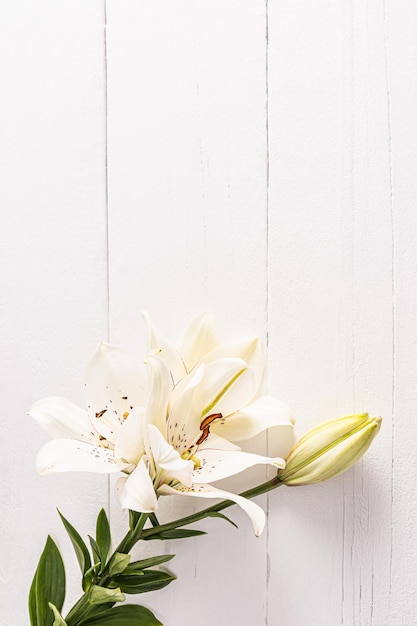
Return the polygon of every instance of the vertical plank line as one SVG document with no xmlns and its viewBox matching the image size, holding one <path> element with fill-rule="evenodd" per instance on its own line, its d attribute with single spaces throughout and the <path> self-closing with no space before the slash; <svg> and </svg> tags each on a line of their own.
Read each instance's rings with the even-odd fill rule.
<svg viewBox="0 0 417 626">
<path fill-rule="evenodd" d="M 265 306 L 266 342 L 266 350 L 268 355 L 269 339 L 269 288 L 270 284 L 269 277 L 269 252 L 270 248 L 269 243 L 269 187 L 270 175 L 269 140 L 269 6 L 268 4 L 269 0 L 265 0 L 265 129 L 266 151 L 266 160 L 265 169 L 266 185 L 265 208 L 266 214 L 265 218 L 266 222 L 266 283 Z M 269 547 L 270 543 L 269 522 L 270 494 L 266 494 L 266 546 L 267 550 L 266 559 L 266 582 L 265 605 L 265 625 L 268 626 L 269 620 L 269 596 L 270 564 Z M 269 454 L 269 441 L 267 432 L 266 436 L 267 454 Z"/>
<path fill-rule="evenodd" d="M 356 359 L 355 342 L 356 296 L 356 222 L 355 199 L 355 131 L 354 60 L 354 3 L 351 3 L 347 11 L 350 23 L 348 31 L 347 55 L 346 66 L 347 79 L 349 83 L 348 118 L 348 128 L 346 141 L 349 152 L 348 163 L 348 200 L 350 208 L 351 236 L 350 244 L 352 284 L 352 299 L 351 318 L 352 322 L 350 344 L 352 363 L 352 403 L 355 408 L 355 363 Z M 346 587 L 347 548 L 348 544 L 347 532 L 349 524 L 347 523 L 348 513 L 351 507 L 352 487 L 349 487 L 345 479 L 343 485 L 342 547 L 341 582 L 341 625 L 348 623 L 344 616 L 349 609 L 347 605 Z M 352 567 L 353 557 L 353 542 L 349 554 L 349 563 Z M 353 610 L 353 619 L 355 619 L 355 614 Z"/>
<path fill-rule="evenodd" d="M 389 604 L 390 616 L 391 614 L 393 564 L 393 520 L 394 498 L 394 479 L 395 461 L 394 457 L 395 449 L 395 412 L 396 374 L 396 318 L 395 295 L 395 230 L 394 207 L 393 172 L 392 143 L 392 108 L 388 59 L 387 7 L 387 0 L 383 0 L 383 7 L 384 35 L 384 55 L 387 103 L 387 118 L 389 161 L 390 214 L 391 224 L 391 269 L 392 273 L 391 288 L 391 294 L 392 302 L 391 306 L 392 324 L 392 387 L 391 391 L 392 395 L 391 404 L 392 421 L 391 442 L 391 481 L 390 485 L 391 491 L 391 526 L 390 533 L 391 547 L 389 569 L 390 567 Z"/>
<path fill-rule="evenodd" d="M 106 266 L 106 296 L 105 305 L 106 309 L 105 313 L 106 325 L 106 340 L 110 343 L 110 289 L 109 244 L 109 205 L 108 182 L 108 79 L 107 36 L 107 0 L 103 0 L 103 44 L 104 78 L 104 174 L 105 196 L 105 244 Z M 107 480 L 107 500 L 109 515 L 110 518 L 110 475 Z"/>
<path fill-rule="evenodd" d="M 269 8 L 268 4 L 269 0 L 265 0 L 265 114 L 266 152 L 266 347 L 268 350 L 269 340 L 269 193 L 270 171 L 269 146 L 269 29 L 268 12 Z"/>
</svg>

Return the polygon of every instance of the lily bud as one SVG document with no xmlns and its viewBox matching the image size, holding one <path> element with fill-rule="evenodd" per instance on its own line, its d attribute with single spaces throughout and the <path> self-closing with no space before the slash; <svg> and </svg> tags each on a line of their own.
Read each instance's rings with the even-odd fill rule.
<svg viewBox="0 0 417 626">
<path fill-rule="evenodd" d="M 312 429 L 298 441 L 286 459 L 286 468 L 278 472 L 278 476 L 281 482 L 287 485 L 303 485 L 319 483 L 341 474 L 359 460 L 368 448 L 378 432 L 382 421 L 381 417 L 371 417 L 366 413 L 355 415 L 327 421 Z"/>
</svg>

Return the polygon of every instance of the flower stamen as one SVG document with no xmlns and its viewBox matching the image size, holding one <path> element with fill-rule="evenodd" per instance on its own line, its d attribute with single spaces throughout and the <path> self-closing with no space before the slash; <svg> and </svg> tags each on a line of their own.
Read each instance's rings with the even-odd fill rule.
<svg viewBox="0 0 417 626">
<path fill-rule="evenodd" d="M 203 430 L 202 434 L 196 443 L 197 446 L 204 442 L 208 437 L 210 433 L 210 424 L 217 419 L 222 419 L 223 415 L 220 413 L 215 413 L 208 416 L 203 419 L 200 425 L 200 430 Z"/>
</svg>

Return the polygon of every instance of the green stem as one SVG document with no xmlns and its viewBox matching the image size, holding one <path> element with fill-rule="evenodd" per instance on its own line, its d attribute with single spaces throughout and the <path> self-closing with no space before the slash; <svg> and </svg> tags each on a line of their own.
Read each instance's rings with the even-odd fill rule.
<svg viewBox="0 0 417 626">
<path fill-rule="evenodd" d="M 145 513 L 139 514 L 135 527 L 130 529 L 120 543 L 114 552 L 128 553 L 140 539 L 146 539 L 165 531 L 171 530 L 188 525 L 206 518 L 213 513 L 219 512 L 234 505 L 235 501 L 225 500 L 224 501 L 195 513 L 166 524 L 158 525 L 144 530 L 144 525 L 151 514 Z M 92 607 L 88 601 L 88 592 L 85 592 L 67 615 L 66 620 L 69 626 L 75 626 L 80 620 L 85 618 L 91 611 L 95 611 L 98 607 Z M 283 484 L 277 476 L 272 479 L 238 495 L 250 499 L 273 490 Z M 94 583 L 105 587 L 111 578 L 108 574 L 108 567 L 106 567 L 99 579 Z M 136 518 L 130 517 L 131 520 Z"/>
<path fill-rule="evenodd" d="M 149 516 L 147 513 L 141 513 L 134 528 L 128 531 L 108 561 L 108 563 L 98 580 L 93 581 L 95 585 L 106 587 L 111 580 L 111 576 L 109 576 L 109 565 L 113 557 L 116 552 L 128 554 L 131 549 L 140 539 L 145 523 Z M 98 610 L 97 606 L 89 604 L 88 591 L 83 594 L 72 608 L 65 619 L 69 626 L 76 626 L 80 621 Z M 103 608 L 99 606 L 100 611 Z"/>
<path fill-rule="evenodd" d="M 143 532 L 143 528 L 149 516 L 149 513 L 141 513 L 136 525 L 133 530 L 129 530 L 116 549 L 115 552 L 125 553 L 128 554 L 135 544 L 142 538 Z"/>
<path fill-rule="evenodd" d="M 91 610 L 92 606 L 88 601 L 88 591 L 83 594 L 72 608 L 65 618 L 65 622 L 66 622 L 68 626 L 74 626 L 82 619 L 88 616 L 88 614 Z"/>
<path fill-rule="evenodd" d="M 218 512 L 236 504 L 234 501 L 228 500 L 224 500 L 218 504 L 204 509 L 200 511 L 172 522 L 143 530 L 140 539 L 147 539 L 162 532 L 175 529 L 204 519 L 213 513 Z M 283 484 L 277 476 L 272 479 L 258 486 L 241 493 L 239 495 L 248 499 L 251 499 L 257 496 L 268 492 L 278 487 Z"/>
</svg>

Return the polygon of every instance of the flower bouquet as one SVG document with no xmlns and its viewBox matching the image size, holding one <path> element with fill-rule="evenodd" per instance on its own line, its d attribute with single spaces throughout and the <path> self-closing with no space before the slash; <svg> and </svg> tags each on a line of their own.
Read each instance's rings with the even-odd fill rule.
<svg viewBox="0 0 417 626">
<path fill-rule="evenodd" d="M 216 517 L 234 524 L 223 512 L 236 503 L 248 515 L 256 535 L 261 535 L 265 522 L 265 512 L 251 499 L 283 485 L 303 485 L 317 483 L 342 473 L 362 456 L 379 430 L 381 419 L 360 414 L 325 422 L 309 432 L 293 446 L 286 459 L 265 456 L 242 450 L 236 443 L 250 440 L 269 428 L 273 438 L 292 436 L 294 421 L 289 408 L 283 402 L 264 394 L 264 355 L 260 340 L 256 337 L 232 343 L 219 344 L 212 314 L 204 313 L 191 322 L 175 346 L 164 338 L 144 313 L 148 334 L 148 349 L 143 363 L 114 346 L 101 342 L 87 366 L 85 380 L 86 409 L 81 408 L 62 397 L 49 397 L 35 403 L 28 412 L 51 438 L 37 454 L 37 468 L 41 476 L 50 472 L 81 471 L 120 474 L 115 489 L 122 508 L 128 511 L 128 531 L 114 548 L 109 522 L 104 508 L 98 513 L 95 536 L 85 541 L 71 523 L 59 513 L 74 547 L 81 572 L 82 596 L 64 617 L 62 611 L 65 594 L 65 571 L 61 555 L 53 539 L 48 537 L 33 580 L 29 595 L 30 626 L 154 626 L 162 624 L 149 609 L 135 604 L 124 604 L 126 595 L 158 590 L 170 584 L 176 577 L 158 567 L 172 559 L 174 555 L 163 554 L 133 561 L 131 551 L 138 542 L 152 539 L 171 540 L 197 536 L 204 533 L 188 526 L 205 518 Z M 182 518 L 161 522 L 156 513 L 162 496 L 174 495 L 221 501 Z M 271 479 L 239 494 L 222 490 L 212 484 L 256 465 L 270 465 L 275 471 Z"/>
</svg>

